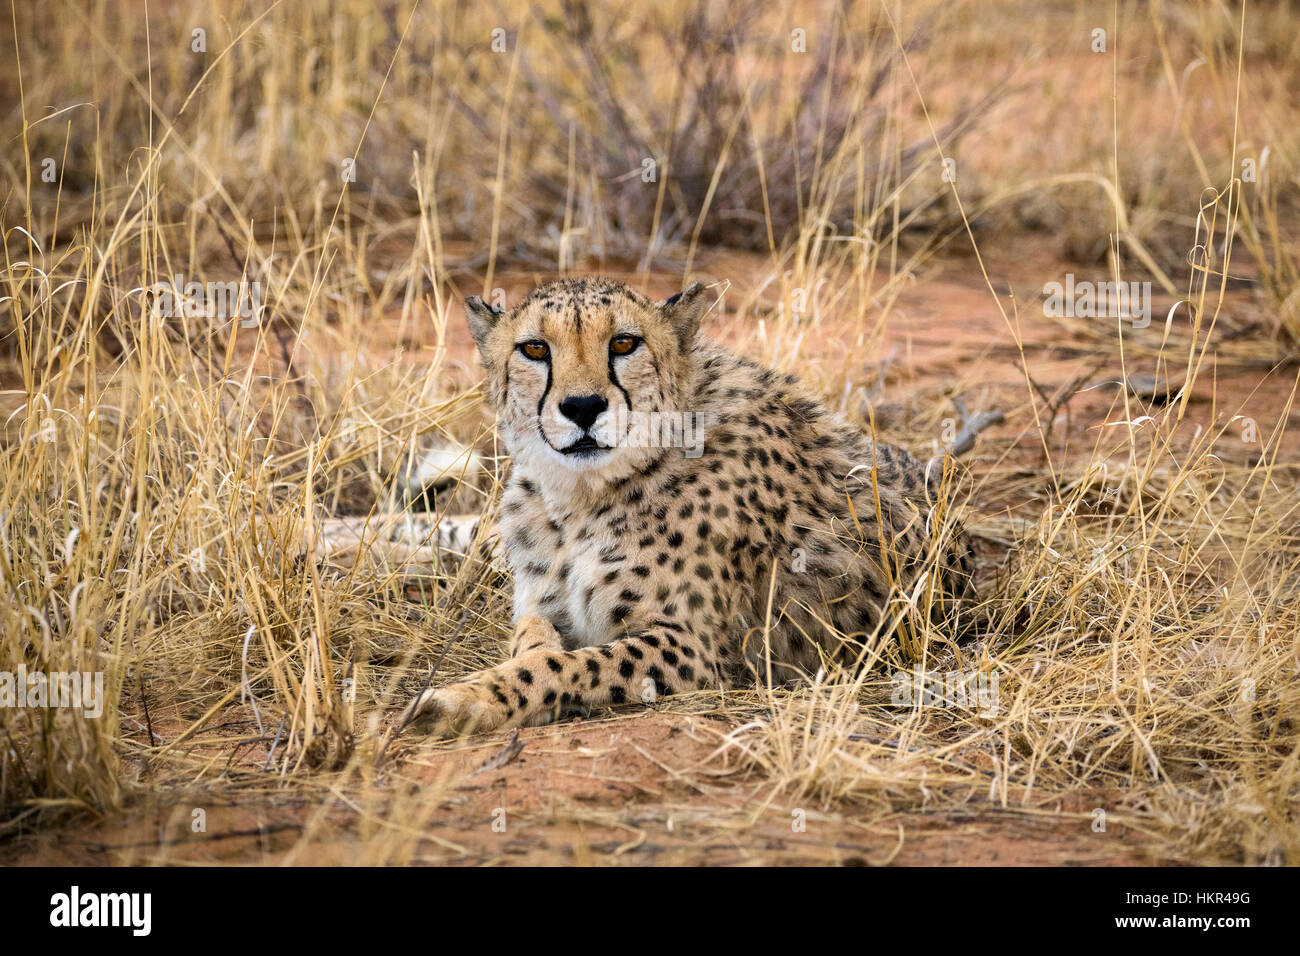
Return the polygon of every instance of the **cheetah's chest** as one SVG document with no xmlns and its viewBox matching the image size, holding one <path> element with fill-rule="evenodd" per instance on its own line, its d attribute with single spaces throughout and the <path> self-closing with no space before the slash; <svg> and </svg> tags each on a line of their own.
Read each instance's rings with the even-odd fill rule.
<svg viewBox="0 0 1300 956">
<path fill-rule="evenodd" d="M 626 581 L 628 556 L 612 534 L 596 533 L 584 540 L 561 543 L 553 539 L 524 547 L 514 540 L 510 549 L 514 581 L 514 616 L 516 620 L 527 614 L 537 614 L 553 622 L 569 647 L 596 646 L 626 635 L 627 621 L 637 609 Z"/>
</svg>

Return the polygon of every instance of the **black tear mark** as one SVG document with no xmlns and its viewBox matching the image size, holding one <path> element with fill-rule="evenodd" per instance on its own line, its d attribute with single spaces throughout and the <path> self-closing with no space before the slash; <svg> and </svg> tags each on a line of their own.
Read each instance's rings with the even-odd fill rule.
<svg viewBox="0 0 1300 956">
<path fill-rule="evenodd" d="M 543 407 L 552 385 L 552 365 L 548 354 L 546 361 L 546 384 L 542 395 L 538 402 L 537 411 L 537 416 L 540 430 L 543 413 Z"/>
<path fill-rule="evenodd" d="M 621 392 L 625 400 L 629 414 L 633 411 L 629 394 L 619 381 L 616 375 L 614 363 L 614 354 L 612 350 L 607 350 L 608 362 L 608 372 L 611 383 Z"/>
</svg>

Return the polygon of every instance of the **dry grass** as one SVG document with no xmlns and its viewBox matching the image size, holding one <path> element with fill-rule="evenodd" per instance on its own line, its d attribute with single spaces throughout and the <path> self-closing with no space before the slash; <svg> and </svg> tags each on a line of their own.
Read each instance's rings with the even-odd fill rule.
<svg viewBox="0 0 1300 956">
<path fill-rule="evenodd" d="M 1091 4 L 1059 2 L 1031 21 L 1014 5 L 815 3 L 776 12 L 743 0 L 695 14 L 680 8 L 321 2 L 122 5 L 57 1 L 19 9 L 3 61 L 0 304 L 1 669 L 103 671 L 108 701 L 98 720 L 71 709 L 0 709 L 0 833 L 10 836 L 138 807 L 150 793 L 299 803 L 299 837 L 282 858 L 298 862 L 335 840 L 337 859 L 386 863 L 458 856 L 436 822 L 455 785 L 416 740 L 376 769 L 379 731 L 440 658 L 439 681 L 496 661 L 508 626 L 508 587 L 483 556 L 414 575 L 373 555 L 339 567 L 319 552 L 314 530 L 325 517 L 391 510 L 394 482 L 420 447 L 452 438 L 495 452 L 459 317 L 459 296 L 569 272 L 614 271 L 666 293 L 687 273 L 733 280 L 716 323 L 754 357 L 802 373 L 836 405 L 890 439 L 927 453 L 955 394 L 980 395 L 981 367 L 954 371 L 944 390 L 895 368 L 882 348 L 915 277 L 941 254 L 985 283 L 985 255 L 1031 247 L 1129 280 L 1150 278 L 1186 303 L 1145 333 L 1062 321 L 1056 334 L 1104 357 L 1110 378 L 1157 367 L 1185 389 L 1166 405 L 1118 392 L 1105 426 L 1070 437 L 1065 411 L 1036 386 L 1048 349 L 1024 328 L 1050 322 L 989 282 L 987 311 L 1001 314 L 997 357 L 1022 381 L 1005 433 L 982 444 L 964 514 L 983 554 L 975 644 L 956 646 L 911 616 L 917 659 L 891 651 L 890 665 L 998 674 L 998 711 L 892 705 L 889 670 L 828 677 L 812 687 L 684 697 L 663 706 L 721 722 L 707 757 L 686 774 L 700 793 L 734 780 L 758 788 L 749 809 L 715 813 L 715 826 L 740 834 L 770 807 L 796 804 L 890 828 L 901 814 L 970 808 L 1090 819 L 1094 806 L 1149 837 L 1162 858 L 1251 863 L 1300 861 L 1298 479 L 1290 395 L 1247 446 L 1219 381 L 1255 363 L 1293 380 L 1300 332 L 1300 130 L 1293 101 L 1300 51 L 1286 5 L 1249 5 L 1244 25 L 1230 3 L 1119 5 L 1097 23 Z M 260 283 L 258 321 L 152 316 L 153 288 L 172 278 Z M 577 826 L 617 813 L 573 804 L 556 819 Z M 1101 26 L 1118 57 L 1089 53 L 1089 30 Z M 890 402 L 919 410 L 905 425 L 874 414 Z M 457 493 L 491 509 L 497 480 Z M 957 161 L 957 183 L 942 179 L 939 148 Z M 831 334 L 855 348 L 827 355 L 819 343 Z M 807 30 L 808 54 L 790 51 L 793 28 Z M 191 30 L 206 28 L 206 53 L 191 52 Z M 1256 181 L 1241 182 L 1242 158 L 1256 160 Z"/>
</svg>

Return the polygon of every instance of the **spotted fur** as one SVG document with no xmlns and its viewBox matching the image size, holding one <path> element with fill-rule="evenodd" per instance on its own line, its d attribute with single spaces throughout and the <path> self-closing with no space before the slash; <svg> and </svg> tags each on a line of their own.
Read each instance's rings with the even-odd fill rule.
<svg viewBox="0 0 1300 956">
<path fill-rule="evenodd" d="M 507 313 L 472 298 L 466 303 L 469 326 L 485 363 L 487 393 L 514 463 L 502 501 L 499 530 L 514 581 L 514 636 L 508 661 L 462 681 L 424 692 L 408 712 L 439 736 L 546 723 L 569 714 L 691 690 L 805 678 L 829 667 L 858 668 L 895 628 L 900 597 L 949 625 L 970 581 L 970 554 L 945 513 L 943 459 L 926 466 L 901 449 L 880 444 L 826 408 L 793 378 L 748 362 L 696 336 L 710 297 L 699 284 L 659 304 L 608 278 L 583 278 L 545 284 Z M 704 415 L 703 451 L 620 442 L 619 417 L 630 411 Z M 625 355 L 626 336 L 637 344 Z"/>
</svg>

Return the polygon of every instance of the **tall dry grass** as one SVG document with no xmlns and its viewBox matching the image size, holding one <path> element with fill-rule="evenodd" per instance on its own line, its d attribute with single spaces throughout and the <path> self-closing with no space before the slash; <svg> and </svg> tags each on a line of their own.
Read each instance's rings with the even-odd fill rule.
<svg viewBox="0 0 1300 956">
<path fill-rule="evenodd" d="M 385 709 L 410 693 L 440 658 L 439 680 L 492 663 L 503 651 L 509 588 L 483 556 L 413 576 L 373 555 L 344 566 L 326 560 L 314 531 L 326 517 L 392 509 L 394 481 L 420 447 L 452 438 L 495 451 L 458 320 L 458 296 L 571 271 L 615 271 L 666 289 L 747 249 L 720 319 L 751 329 L 750 354 L 809 376 L 834 404 L 872 426 L 858 398 L 909 387 L 861 359 L 885 339 L 899 297 L 933 256 L 1033 247 L 1166 284 L 1187 301 L 1165 331 L 1119 344 L 1113 329 L 1096 333 L 1099 349 L 1151 358 L 1191 385 L 1213 379 L 1226 291 L 1252 274 L 1272 305 L 1245 345 L 1260 362 L 1290 360 L 1297 340 L 1297 126 L 1288 93 L 1300 60 L 1286 5 L 1225 4 L 1052 4 L 1033 20 L 1013 5 L 816 3 L 775 12 L 762 5 L 607 7 L 570 0 L 536 6 L 426 3 L 112 4 L 103 1 L 18 8 L 4 59 L 0 356 L 5 424 L 0 469 L 0 659 L 5 667 L 105 673 L 105 713 L 3 709 L 0 833 L 23 833 L 74 812 L 109 813 L 166 787 L 349 792 L 365 836 L 354 860 L 407 861 L 435 832 L 436 794 L 385 781 L 372 762 Z M 1026 382 L 1022 412 L 1042 455 L 986 454 L 974 464 L 966 522 L 985 544 L 975 649 L 919 640 L 919 666 L 996 671 L 1002 690 L 998 715 L 890 707 L 887 675 L 837 676 L 814 687 L 682 702 L 734 725 L 715 755 L 718 769 L 767 779 L 772 797 L 887 812 L 922 806 L 1052 807 L 1072 794 L 1114 793 L 1107 809 L 1185 859 L 1297 860 L 1295 462 L 1284 453 L 1289 404 L 1267 423 L 1254 461 L 1223 461 L 1213 439 L 1237 427 L 1230 408 L 1196 421 L 1184 399 L 1153 409 L 1126 398 L 1093 446 L 1064 455 L 1047 438 L 1055 413 L 1031 389 L 1035 359 L 1016 335 L 1022 316 L 989 289 Z M 255 322 L 200 315 L 154 318 L 158 283 L 183 280 L 259 283 Z M 820 329 L 846 324 L 860 352 L 813 363 Z M 1093 62 L 1087 36 L 1103 26 L 1121 55 Z M 926 404 L 920 431 L 934 435 L 947 406 Z M 917 433 L 875 421 L 883 438 L 914 445 Z M 1076 81 L 1094 63 L 1112 63 L 1110 82 Z M 495 481 L 466 491 L 491 510 Z M 956 183 L 942 179 L 941 154 L 956 159 Z M 1256 182 L 1241 182 L 1241 159 L 1256 160 Z M 792 29 L 806 30 L 807 54 L 792 50 Z"/>
</svg>

